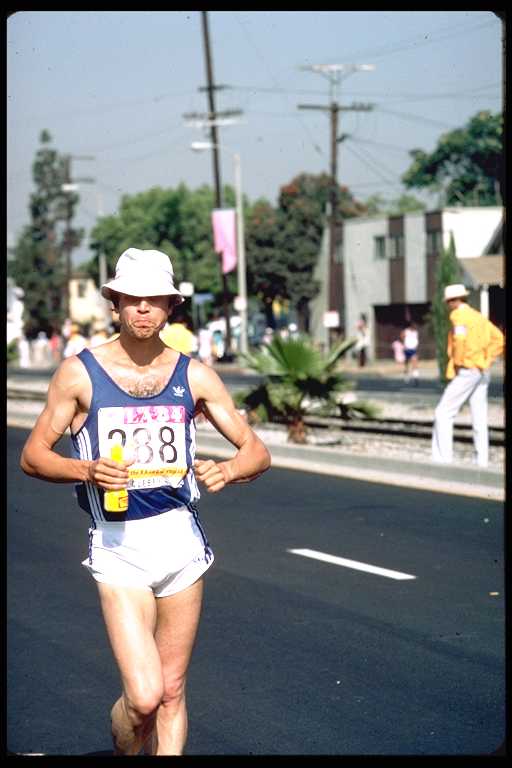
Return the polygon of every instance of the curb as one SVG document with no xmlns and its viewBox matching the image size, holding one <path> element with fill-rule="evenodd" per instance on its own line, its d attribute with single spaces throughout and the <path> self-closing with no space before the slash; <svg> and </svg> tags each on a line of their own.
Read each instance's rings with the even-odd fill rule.
<svg viewBox="0 0 512 768">
<path fill-rule="evenodd" d="M 330 449 L 318 447 L 294 445 L 282 446 L 267 444 L 272 456 L 272 466 L 382 484 L 386 484 L 435 492 L 473 497 L 496 501 L 505 501 L 504 478 L 502 474 L 488 470 L 456 466 L 447 466 L 424 462 L 398 462 L 394 459 L 355 456 Z M 222 437 L 206 433 L 199 428 L 196 433 L 198 454 L 228 458 L 233 455 L 234 447 Z"/>
<path fill-rule="evenodd" d="M 279 445 L 266 442 L 272 456 L 272 466 L 294 470 L 347 478 L 368 482 L 386 484 L 435 492 L 475 497 L 495 501 L 505 501 L 505 479 L 503 474 L 495 471 L 468 466 L 452 465 L 448 466 L 427 462 L 400 461 L 394 458 L 355 455 L 331 448 L 307 445 Z M 7 400 L 7 427 L 31 429 L 44 406 L 43 398 L 30 400 L 23 398 L 23 400 Z M 198 426 L 196 436 L 198 454 L 227 458 L 233 456 L 234 448 L 224 437 L 212 431 L 211 427 Z"/>
</svg>

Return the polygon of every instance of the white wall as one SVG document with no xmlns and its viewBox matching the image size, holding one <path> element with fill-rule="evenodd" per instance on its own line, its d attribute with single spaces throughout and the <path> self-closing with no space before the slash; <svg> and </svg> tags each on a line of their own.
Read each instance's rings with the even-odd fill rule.
<svg viewBox="0 0 512 768">
<path fill-rule="evenodd" d="M 390 304 L 389 276 L 389 260 L 376 260 L 374 256 L 374 236 L 388 236 L 388 216 L 378 216 L 344 220 L 344 268 L 346 336 L 352 336 L 361 313 L 366 313 L 369 320 L 373 354 L 374 327 L 372 306 Z M 454 232 L 456 251 L 458 258 L 468 258 L 480 256 L 491 238 L 503 215 L 503 207 L 483 208 L 449 208 L 442 211 L 442 221 L 445 248 L 449 245 L 450 229 Z M 411 304 L 427 302 L 426 237 L 424 212 L 404 215 L 404 231 L 406 255 L 405 264 L 405 302 Z M 312 335 L 317 341 L 322 331 L 318 326 L 322 324 L 323 313 L 327 308 L 328 294 L 326 280 L 328 241 L 328 230 L 326 227 L 322 243 L 322 250 L 316 274 L 322 279 L 322 292 L 312 305 L 312 316 L 316 320 L 312 326 Z"/>
<path fill-rule="evenodd" d="M 329 231 L 328 227 L 324 227 L 318 260 L 313 273 L 313 278 L 319 282 L 320 286 L 320 292 L 310 303 L 310 335 L 315 343 L 327 346 L 329 341 L 328 336 L 328 331 L 323 325 L 323 317 L 328 308 L 328 298 L 329 294 L 327 282 L 327 270 L 329 255 Z"/>
<path fill-rule="evenodd" d="M 426 242 L 425 221 L 423 213 L 411 214 L 404 217 L 405 263 L 405 273 L 404 277 L 405 287 L 405 303 L 425 303 L 427 299 L 426 258 Z"/>
<path fill-rule="evenodd" d="M 471 208 L 447 208 L 442 211 L 442 222 L 444 237 L 443 243 L 445 248 L 449 247 L 450 232 L 453 232 L 457 257 L 461 259 L 481 256 L 503 215 L 503 207 L 475 207 Z"/>
<path fill-rule="evenodd" d="M 356 324 L 362 312 L 367 315 L 372 343 L 370 354 L 373 355 L 373 316 L 372 305 L 377 304 L 385 304 L 390 302 L 388 271 L 388 261 L 374 259 L 374 236 L 387 236 L 388 228 L 388 217 L 351 219 L 344 222 L 344 273 L 346 308 L 346 337 L 354 336 Z"/>
<path fill-rule="evenodd" d="M 70 293 L 70 313 L 73 320 L 79 323 L 88 323 L 96 319 L 107 319 L 108 315 L 106 309 L 107 304 L 96 287 L 94 281 L 90 278 L 85 277 L 83 278 L 73 278 L 70 284 L 71 288 Z M 86 294 L 82 297 L 78 297 L 78 286 L 80 282 L 86 282 Z"/>
</svg>

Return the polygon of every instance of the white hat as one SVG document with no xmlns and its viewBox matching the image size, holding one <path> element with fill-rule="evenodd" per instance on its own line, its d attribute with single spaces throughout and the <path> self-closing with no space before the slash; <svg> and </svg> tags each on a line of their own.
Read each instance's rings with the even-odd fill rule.
<svg viewBox="0 0 512 768">
<path fill-rule="evenodd" d="M 155 250 L 143 250 L 135 248 L 129 248 L 122 253 L 117 262 L 115 275 L 114 279 L 101 286 L 101 295 L 109 300 L 113 300 L 113 293 L 122 293 L 139 297 L 167 295 L 175 295 L 178 303 L 182 303 L 185 297 L 175 288 L 173 268 L 170 259 L 165 253 Z"/>
<path fill-rule="evenodd" d="M 461 298 L 470 295 L 463 284 L 452 284 L 446 286 L 444 292 L 444 300 L 446 301 L 457 298 Z"/>
</svg>

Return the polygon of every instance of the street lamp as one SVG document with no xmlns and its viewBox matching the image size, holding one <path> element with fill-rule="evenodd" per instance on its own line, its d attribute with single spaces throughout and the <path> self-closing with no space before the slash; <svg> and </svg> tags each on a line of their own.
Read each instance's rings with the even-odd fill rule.
<svg viewBox="0 0 512 768">
<path fill-rule="evenodd" d="M 218 147 L 227 149 L 233 152 L 236 204 L 237 234 L 237 275 L 238 295 L 235 306 L 240 315 L 240 350 L 243 355 L 248 353 L 248 309 L 246 275 L 244 223 L 242 199 L 241 166 L 240 155 L 225 145 L 216 145 L 210 142 L 200 141 L 194 141 L 190 146 L 193 151 L 199 152 Z"/>
<path fill-rule="evenodd" d="M 95 179 L 90 177 L 72 178 L 71 167 L 72 160 L 95 160 L 94 156 L 85 155 L 81 156 L 68 154 L 64 156 L 64 179 L 61 185 L 61 190 L 66 197 L 66 221 L 64 238 L 66 259 L 66 290 L 64 298 L 64 302 L 66 317 L 70 317 L 71 311 L 71 289 L 72 267 L 72 247 L 73 249 L 71 226 L 73 214 L 73 208 L 72 195 L 78 192 L 79 188 L 78 182 L 95 183 Z"/>
</svg>

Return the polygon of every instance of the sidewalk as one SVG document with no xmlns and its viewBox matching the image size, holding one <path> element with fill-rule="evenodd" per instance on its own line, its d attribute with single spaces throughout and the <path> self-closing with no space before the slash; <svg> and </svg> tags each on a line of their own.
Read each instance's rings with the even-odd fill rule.
<svg viewBox="0 0 512 768">
<path fill-rule="evenodd" d="M 398 364 L 393 359 L 379 360 L 369 360 L 365 366 L 361 368 L 352 359 L 342 358 L 340 362 L 340 370 L 350 376 L 373 376 L 377 378 L 388 378 L 403 379 L 403 364 Z M 420 360 L 418 366 L 420 379 L 439 379 L 439 373 L 437 359 Z M 252 373 L 249 368 L 245 367 L 242 360 L 228 363 L 215 363 L 213 367 L 219 372 L 229 372 Z M 7 370 L 7 376 L 11 372 L 21 371 L 34 372 L 38 371 L 47 381 L 56 368 L 53 366 L 38 368 L 21 369 L 18 365 L 9 364 Z M 501 357 L 492 365 L 491 372 L 492 380 L 503 381 L 504 375 L 504 361 Z"/>
<path fill-rule="evenodd" d="M 379 360 L 371 360 L 362 368 L 357 365 L 356 361 L 342 357 L 339 366 L 340 370 L 351 377 L 368 376 L 379 378 L 388 378 L 404 380 L 403 364 L 396 363 L 393 359 Z M 418 364 L 419 379 L 439 380 L 439 370 L 437 360 L 430 360 L 420 360 Z M 249 369 L 244 367 L 242 363 L 235 362 L 231 363 L 218 363 L 213 366 L 218 371 L 248 373 Z M 493 381 L 503 381 L 504 375 L 504 358 L 500 358 L 492 365 L 491 374 Z"/>
<path fill-rule="evenodd" d="M 272 453 L 272 466 L 348 478 L 369 482 L 388 484 L 444 493 L 469 496 L 490 500 L 505 501 L 505 472 L 492 469 L 481 469 L 469 464 L 440 465 L 427 461 L 410 460 L 411 452 L 405 450 L 398 455 L 390 456 L 351 450 L 349 445 L 298 445 L 287 443 L 283 430 L 270 425 L 255 428 Z M 22 382 L 25 396 L 21 399 L 7 398 L 7 426 L 31 429 L 44 406 L 48 378 L 41 379 L 31 382 Z M 197 449 L 199 455 L 227 458 L 233 455 L 235 448 L 206 422 L 199 422 L 197 426 Z"/>
</svg>

